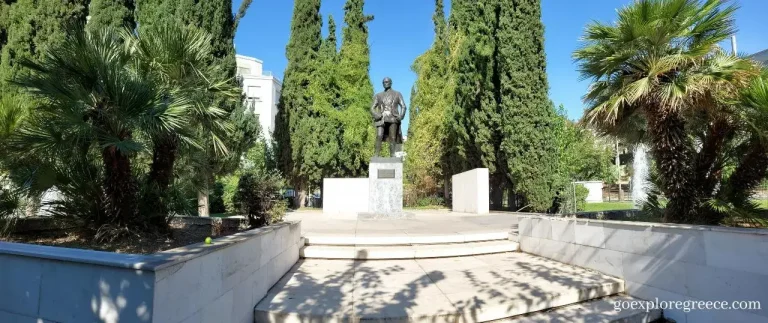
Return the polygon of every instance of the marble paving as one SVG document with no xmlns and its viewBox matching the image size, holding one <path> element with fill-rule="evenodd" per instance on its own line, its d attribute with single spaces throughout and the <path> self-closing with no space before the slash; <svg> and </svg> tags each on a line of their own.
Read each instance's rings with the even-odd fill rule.
<svg viewBox="0 0 768 323">
<path fill-rule="evenodd" d="M 466 321 L 481 321 L 492 320 L 574 303 L 583 300 L 615 294 L 624 290 L 623 281 L 595 272 L 524 253 L 502 253 L 487 255 L 447 258 L 369 261 L 308 259 L 299 261 L 270 291 L 256 307 L 256 321 L 279 318 L 283 322 L 305 321 L 346 321 L 353 318 L 370 320 L 395 319 L 414 321 L 454 321 L 460 318 Z"/>
</svg>

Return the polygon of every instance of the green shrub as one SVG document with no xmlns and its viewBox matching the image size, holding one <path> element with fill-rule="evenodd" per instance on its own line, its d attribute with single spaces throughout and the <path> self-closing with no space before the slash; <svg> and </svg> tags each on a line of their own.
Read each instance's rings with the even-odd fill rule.
<svg viewBox="0 0 768 323">
<path fill-rule="evenodd" d="M 431 196 L 427 197 L 421 198 L 417 200 L 416 205 L 418 207 L 439 206 L 443 206 L 444 204 L 444 200 L 442 197 L 436 196 Z"/>
<path fill-rule="evenodd" d="M 281 221 L 287 207 L 287 205 L 281 196 L 280 191 L 285 183 L 279 172 L 255 169 L 245 173 L 240 177 L 233 200 L 233 204 L 239 213 L 247 218 L 251 227 L 259 227 Z"/>
<path fill-rule="evenodd" d="M 582 185 L 577 184 L 575 185 L 571 185 L 566 188 L 564 192 L 556 197 L 557 201 L 556 203 L 560 202 L 559 213 L 570 213 L 574 212 L 574 202 L 575 204 L 575 211 L 584 211 L 586 207 L 586 199 L 589 193 L 588 189 Z"/>
<path fill-rule="evenodd" d="M 222 197 L 225 208 L 227 213 L 237 213 L 237 210 L 235 206 L 233 201 L 237 188 L 239 181 L 240 176 L 235 175 L 231 175 L 222 178 L 221 181 L 223 184 L 223 193 Z"/>
</svg>

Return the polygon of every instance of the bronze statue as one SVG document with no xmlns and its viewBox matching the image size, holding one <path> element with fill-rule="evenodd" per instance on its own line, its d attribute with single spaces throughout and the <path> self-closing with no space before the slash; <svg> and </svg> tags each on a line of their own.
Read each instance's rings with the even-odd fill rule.
<svg viewBox="0 0 768 323">
<path fill-rule="evenodd" d="M 403 142 L 402 134 L 400 125 L 406 114 L 407 108 L 401 93 L 392 89 L 392 80 L 387 76 L 383 81 L 384 91 L 375 95 L 373 99 L 373 104 L 370 110 L 376 130 L 377 135 L 375 145 L 375 157 L 380 155 L 382 141 L 389 142 L 390 157 L 395 157 L 396 147 Z"/>
</svg>

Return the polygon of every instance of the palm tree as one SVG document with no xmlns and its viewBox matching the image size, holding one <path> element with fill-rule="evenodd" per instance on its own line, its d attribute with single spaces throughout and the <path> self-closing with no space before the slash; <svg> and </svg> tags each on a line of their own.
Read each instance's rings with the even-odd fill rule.
<svg viewBox="0 0 768 323">
<path fill-rule="evenodd" d="M 93 219 L 100 228 L 124 228 L 142 224 L 137 218 L 137 197 L 138 185 L 133 172 L 133 156 L 147 149 L 145 139 L 150 133 L 179 131 L 183 127 L 182 112 L 191 106 L 189 100 L 135 70 L 132 52 L 120 35 L 110 30 L 85 31 L 81 29 L 69 31 L 65 42 L 49 51 L 36 62 L 28 61 L 22 63 L 33 72 L 16 80 L 16 84 L 27 90 L 39 103 L 29 117 L 30 121 L 14 135 L 12 141 L 14 154 L 50 160 L 100 160 L 104 209 L 104 218 Z"/>
<path fill-rule="evenodd" d="M 589 106 L 586 118 L 592 125 L 608 132 L 614 132 L 642 120 L 645 136 L 650 145 L 660 180 L 659 188 L 669 200 L 664 219 L 670 222 L 697 222 L 696 207 L 699 196 L 697 190 L 697 169 L 715 161 L 699 160 L 696 156 L 697 145 L 687 131 L 690 115 L 700 113 L 716 115 L 723 105 L 721 97 L 733 95 L 754 72 L 754 65 L 748 61 L 724 54 L 717 45 L 735 32 L 733 15 L 737 7 L 724 4 L 724 0 L 639 0 L 619 10 L 617 20 L 612 26 L 597 22 L 589 24 L 583 37 L 583 46 L 574 53 L 583 78 L 594 81 L 584 99 Z M 717 150 L 722 141 L 714 139 L 712 149 Z"/>
<path fill-rule="evenodd" d="M 160 129 L 152 134 L 152 161 L 147 179 L 147 194 L 144 206 L 147 212 L 154 214 L 156 219 L 164 219 L 168 216 L 167 199 L 168 189 L 173 180 L 174 169 L 182 144 L 194 149 L 203 149 L 209 141 L 212 145 L 215 153 L 223 156 L 228 153 L 224 138 L 234 129 L 229 119 L 229 112 L 223 106 L 239 103 L 240 91 L 233 79 L 229 78 L 221 70 L 221 65 L 214 60 L 211 36 L 202 30 L 171 24 L 143 27 L 137 36 L 125 35 L 136 58 L 138 70 L 161 86 L 167 92 L 191 99 L 193 103 L 179 115 L 183 127 L 176 129 Z"/>
</svg>

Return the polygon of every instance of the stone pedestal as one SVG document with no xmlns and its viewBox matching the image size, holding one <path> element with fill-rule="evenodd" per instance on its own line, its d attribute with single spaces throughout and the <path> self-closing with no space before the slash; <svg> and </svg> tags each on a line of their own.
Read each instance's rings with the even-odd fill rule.
<svg viewBox="0 0 768 323">
<path fill-rule="evenodd" d="M 393 158 L 373 157 L 369 166 L 369 186 L 368 209 L 367 216 L 382 217 L 398 217 L 403 215 L 403 163 L 401 158 Z"/>
</svg>

